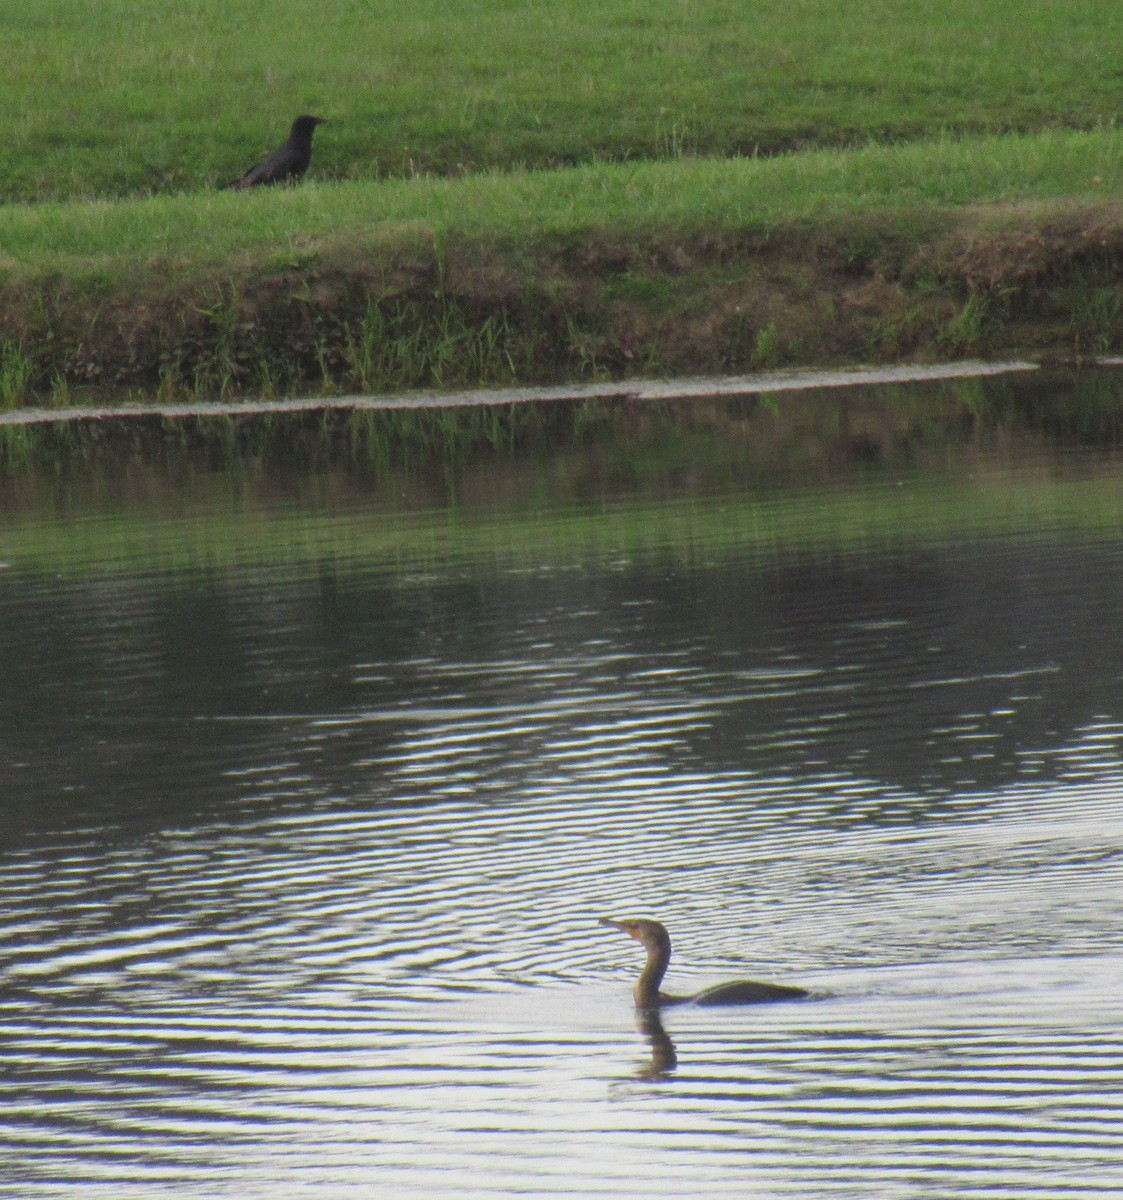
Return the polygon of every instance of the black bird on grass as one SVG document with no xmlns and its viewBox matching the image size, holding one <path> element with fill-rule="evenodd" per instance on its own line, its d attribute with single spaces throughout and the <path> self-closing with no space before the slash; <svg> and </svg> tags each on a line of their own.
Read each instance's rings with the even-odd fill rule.
<svg viewBox="0 0 1123 1200">
<path fill-rule="evenodd" d="M 267 184 L 295 182 L 303 176 L 310 163 L 313 133 L 316 126 L 325 122 L 325 118 L 309 115 L 301 115 L 294 120 L 288 139 L 263 161 L 250 169 L 238 180 L 228 186 L 235 188 L 246 188 Z"/>
</svg>

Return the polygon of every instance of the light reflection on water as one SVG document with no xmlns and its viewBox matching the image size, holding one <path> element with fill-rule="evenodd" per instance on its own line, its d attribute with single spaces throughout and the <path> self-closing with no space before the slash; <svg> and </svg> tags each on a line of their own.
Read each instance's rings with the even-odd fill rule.
<svg viewBox="0 0 1123 1200">
<path fill-rule="evenodd" d="M 223 558 L 213 524 L 197 527 L 195 562 L 162 569 L 30 570 L 16 561 L 0 576 L 0 616 L 10 634 L 0 691 L 9 804 L 1 868 L 0 1185 L 9 1195 L 468 1195 L 1110 1196 L 1123 1188 L 1123 1070 L 1118 1003 L 1123 977 L 1118 806 L 1123 793 L 1120 613 L 1123 565 L 1114 536 L 1040 532 L 853 539 L 733 546 L 714 532 L 713 508 L 745 521 L 736 495 L 700 499 L 695 516 L 653 500 L 621 503 L 647 529 L 643 546 L 505 548 L 500 524 L 490 553 L 449 542 L 447 560 L 363 556 L 354 531 L 381 519 L 361 493 L 334 495 L 314 554 L 276 562 Z M 635 943 L 595 924 L 602 913 L 661 915 L 674 934 L 673 991 L 743 974 L 807 984 L 815 1000 L 752 1010 L 672 1009 L 658 1028 L 638 1029 L 628 993 L 639 957 Z"/>
</svg>

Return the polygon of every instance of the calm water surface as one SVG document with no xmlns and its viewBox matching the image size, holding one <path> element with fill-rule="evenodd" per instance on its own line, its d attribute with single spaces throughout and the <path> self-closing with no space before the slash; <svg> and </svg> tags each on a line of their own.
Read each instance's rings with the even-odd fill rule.
<svg viewBox="0 0 1123 1200">
<path fill-rule="evenodd" d="M 994 444 L 925 468 L 803 475 L 793 482 L 643 485 L 578 456 L 559 463 L 483 468 L 453 485 L 374 487 L 341 476 L 295 477 L 262 491 L 240 480 L 134 477 L 102 493 L 25 495 L 0 521 L 0 756 L 0 1192 L 15 1197 L 651 1196 L 1117 1197 L 1123 1189 L 1123 551 L 1123 462 L 1106 454 L 1017 454 Z M 744 975 L 806 984 L 814 1001 L 754 1009 L 671 1009 L 658 1027 L 638 1025 L 629 994 L 640 948 L 595 921 L 602 914 L 660 916 L 674 934 L 673 991 Z"/>
</svg>

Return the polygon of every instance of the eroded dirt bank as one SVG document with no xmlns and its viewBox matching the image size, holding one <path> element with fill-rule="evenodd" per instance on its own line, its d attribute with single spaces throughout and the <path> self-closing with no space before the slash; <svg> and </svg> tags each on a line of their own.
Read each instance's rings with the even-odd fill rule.
<svg viewBox="0 0 1123 1200">
<path fill-rule="evenodd" d="M 313 394 L 689 374 L 717 374 L 791 366 L 937 360 L 973 356 L 1079 359 L 1123 348 L 1123 207 L 1053 205 L 877 218 L 745 232 L 616 235 L 594 232 L 524 246 L 418 238 L 376 252 L 350 243 L 316 246 L 299 268 L 246 260 L 208 273 L 155 261 L 116 276 L 10 278 L 0 289 L 4 403 L 65 403 L 84 389 L 162 399 Z"/>
</svg>

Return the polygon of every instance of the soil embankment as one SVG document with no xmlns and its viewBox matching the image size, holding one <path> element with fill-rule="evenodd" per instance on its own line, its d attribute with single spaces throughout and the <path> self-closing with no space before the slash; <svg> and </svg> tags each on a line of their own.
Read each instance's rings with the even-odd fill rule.
<svg viewBox="0 0 1123 1200">
<path fill-rule="evenodd" d="M 724 374 L 781 367 L 938 360 L 971 356 L 1080 360 L 1123 347 L 1123 295 L 1116 284 L 1123 264 L 1123 208 L 1055 203 L 936 212 L 909 221 L 868 216 L 845 222 L 734 232 L 616 235 L 600 232 L 517 245 L 463 238 L 451 244 L 421 237 L 367 251 L 352 244 L 315 246 L 298 266 L 246 260 L 219 270 L 176 269 L 159 259 L 130 270 L 127 278 L 74 279 L 28 275 L 0 287 L 4 402 L 65 404 L 82 391 L 175 400 L 540 383 L 686 374 Z"/>
</svg>

